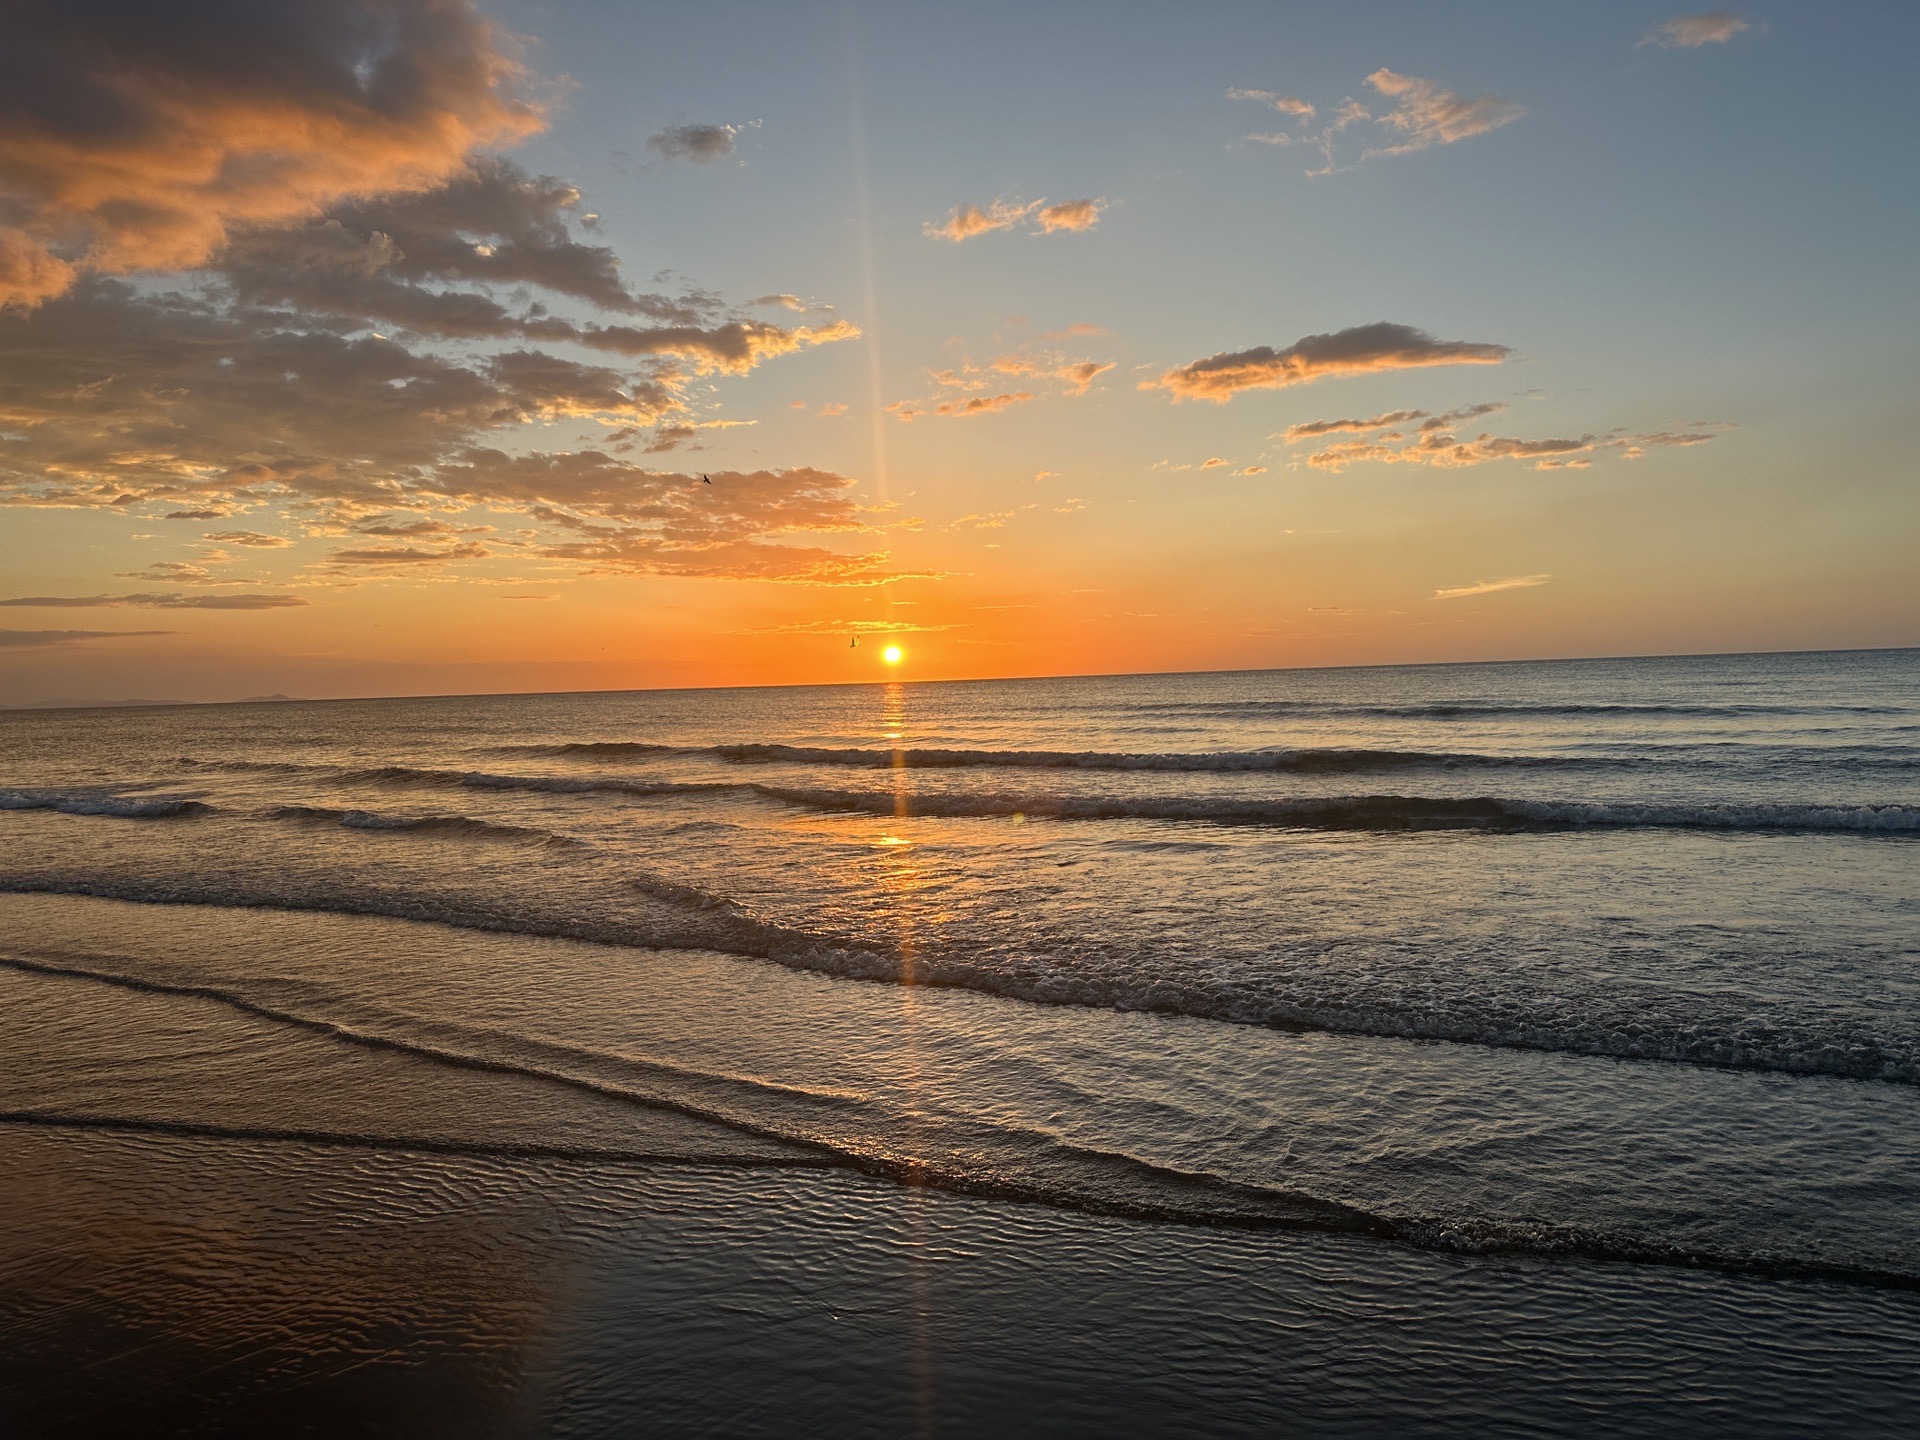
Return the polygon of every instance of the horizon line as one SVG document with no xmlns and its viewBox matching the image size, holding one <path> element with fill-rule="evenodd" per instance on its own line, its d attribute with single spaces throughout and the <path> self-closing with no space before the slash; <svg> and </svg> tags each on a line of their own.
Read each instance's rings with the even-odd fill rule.
<svg viewBox="0 0 1920 1440">
<path fill-rule="evenodd" d="M 1366 664 L 1274 666 L 1174 671 L 1110 671 L 945 679 L 876 678 L 872 680 L 815 682 L 803 684 L 750 684 L 557 690 L 438 692 L 391 695 L 357 695 L 328 697 L 258 696 L 229 700 L 125 700 L 49 701 L 21 704 L 0 704 L 0 714 L 64 710 L 129 710 L 252 705 L 337 704 L 450 699 L 560 698 L 597 695 L 629 695 L 852 688 L 869 686 L 1028 683 L 1064 680 L 1137 679 L 1339 671 L 1435 669 L 1489 666 L 1600 663 L 1639 660 L 1721 659 L 1860 654 L 1894 654 L 1920 650 L 1920 644 L 1747 651 L 1662 652 L 1628 655 L 1563 655 L 1474 660 L 1393 662 Z"/>
</svg>

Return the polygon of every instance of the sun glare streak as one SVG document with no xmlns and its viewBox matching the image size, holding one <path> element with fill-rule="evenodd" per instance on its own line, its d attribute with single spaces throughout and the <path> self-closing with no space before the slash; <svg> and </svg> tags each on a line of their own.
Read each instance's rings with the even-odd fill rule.
<svg viewBox="0 0 1920 1440">
<path fill-rule="evenodd" d="M 912 1340 L 918 1435 L 933 1434 L 934 1395 L 931 1359 L 931 1287 L 925 1255 L 925 1203 L 919 1127 L 921 1076 L 917 1040 L 918 998 L 916 988 L 914 914 L 915 895 L 924 883 L 910 835 L 889 833 L 882 836 L 883 877 L 896 927 L 900 966 L 904 1076 L 904 1153 L 909 1157 L 908 1192 L 908 1225 L 911 1244 Z M 910 813 L 911 771 L 907 764 L 907 686 L 892 681 L 883 688 L 881 726 L 892 747 L 892 782 L 895 818 L 903 832 Z M 901 654 L 898 646 L 889 646 L 884 654 L 890 664 Z"/>
</svg>

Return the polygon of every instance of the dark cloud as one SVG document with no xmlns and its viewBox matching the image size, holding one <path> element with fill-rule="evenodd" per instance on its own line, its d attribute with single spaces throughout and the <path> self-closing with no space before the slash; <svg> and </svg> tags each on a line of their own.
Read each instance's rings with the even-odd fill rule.
<svg viewBox="0 0 1920 1440">
<path fill-rule="evenodd" d="M 474 541 L 435 549 L 427 549 L 411 546 L 392 546 L 337 550 L 329 557 L 337 564 L 360 566 L 414 566 L 445 563 L 449 561 L 486 558 L 491 552 Z"/>
<path fill-rule="evenodd" d="M 735 138 L 745 126 L 706 124 L 685 124 L 661 129 L 648 137 L 645 143 L 648 149 L 668 161 L 684 160 L 704 164 L 730 157 L 735 154 Z"/>
<path fill-rule="evenodd" d="M 121 608 L 195 609 L 249 611 L 302 607 L 310 602 L 297 596 L 282 594 L 188 595 L 175 593 L 135 593 L 120 595 L 99 595 L 75 597 L 21 597 L 0 599 L 0 607 L 39 608 Z"/>
<path fill-rule="evenodd" d="M 26 0 L 8 7 L 0 69 L 0 304 L 34 304 L 65 292 L 82 273 L 188 268 L 208 260 L 236 228 L 290 221 L 347 196 L 430 188 L 462 167 L 475 147 L 513 142 L 541 127 L 540 108 L 525 95 L 511 40 L 466 0 L 364 0 L 336 5 L 283 0 L 157 5 L 128 0 Z"/>
<path fill-rule="evenodd" d="M 19 649 L 60 647 L 75 643 L 95 640 L 163 636 L 175 632 L 155 630 L 142 631 L 24 630 L 0 629 L 0 649 Z"/>
<path fill-rule="evenodd" d="M 1380 322 L 1326 334 L 1309 335 L 1280 350 L 1265 346 L 1238 352 L 1224 352 L 1166 372 L 1153 384 L 1171 391 L 1177 399 L 1204 399 L 1224 404 L 1242 390 L 1281 388 L 1328 377 L 1444 365 L 1500 363 L 1511 352 L 1507 346 L 1483 342 L 1443 341 L 1408 325 Z"/>
<path fill-rule="evenodd" d="M 829 314 L 805 325 L 770 324 L 697 289 L 670 294 L 630 286 L 611 248 L 596 241 L 575 187 L 474 148 L 519 137 L 538 123 L 501 35 L 464 0 L 363 0 L 328 7 L 281 0 L 166 9 L 84 0 L 72 6 L 32 5 L 0 73 L 39 53 L 61 83 L 36 75 L 0 97 L 0 221 L 78 261 L 56 284 L 34 283 L 0 319 L 0 505 L 110 508 L 205 521 L 246 513 L 258 528 L 211 531 L 209 540 L 266 554 L 290 546 L 283 529 L 393 541 L 337 549 L 331 568 L 396 572 L 485 561 L 501 547 L 579 542 L 578 522 L 608 529 L 596 543 L 673 557 L 693 545 L 719 567 L 734 553 L 752 574 L 832 569 L 813 552 L 782 562 L 781 530 L 862 530 L 846 479 L 809 471 L 759 472 L 695 513 L 667 479 L 594 449 L 542 453 L 540 431 L 561 422 L 677 443 L 716 421 L 695 418 L 709 391 L 694 376 L 741 374 L 772 358 L 860 334 Z M 79 211 L 66 172 L 106 185 L 118 165 L 178 170 L 187 157 L 234 171 L 223 190 L 211 180 Z M 131 577 L 157 585 L 228 587 L 219 552 L 155 563 Z M 491 527 L 423 518 L 454 506 L 534 517 L 531 536 L 484 545 L 470 537 Z M 101 272 L 192 266 L 190 273 L 136 284 Z M 28 263 L 0 246 L 0 267 Z"/>
</svg>

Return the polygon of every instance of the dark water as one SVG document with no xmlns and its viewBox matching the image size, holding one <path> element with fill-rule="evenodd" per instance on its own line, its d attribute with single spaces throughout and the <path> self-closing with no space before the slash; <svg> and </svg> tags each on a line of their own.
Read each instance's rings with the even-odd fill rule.
<svg viewBox="0 0 1920 1440">
<path fill-rule="evenodd" d="M 77 1376 L 120 1375 L 146 1403 L 239 1431 L 302 1414 L 468 1433 L 1046 1431 L 1697 1431 L 1910 1433 L 1920 1400 L 1920 651 L 795 690 L 453 699 L 0 716 L 0 1134 L 20 1218 L 5 1255 L 0 1405 L 42 1427 L 124 1424 Z"/>
</svg>

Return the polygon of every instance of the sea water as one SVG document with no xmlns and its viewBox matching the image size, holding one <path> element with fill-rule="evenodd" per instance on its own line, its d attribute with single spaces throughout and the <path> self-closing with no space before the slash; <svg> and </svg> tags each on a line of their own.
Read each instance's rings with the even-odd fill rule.
<svg viewBox="0 0 1920 1440">
<path fill-rule="evenodd" d="M 166 1395 L 250 1417 L 330 1353 L 403 1365 L 425 1334 L 490 1377 L 463 1434 L 658 1425 L 778 1434 L 810 1402 L 843 1431 L 1166 1426 L 1475 1432 L 1572 1422 L 1639 1433 L 1706 1423 L 1904 1429 L 1920 1410 L 1920 651 L 1897 651 L 752 690 L 389 700 L 0 715 L 0 1131 L 34 1243 L 2 1265 L 30 1415 L 61 1416 L 61 1367 L 128 1365 L 115 1326 L 165 1334 L 182 1258 L 223 1277 Z M 282 1368 L 227 1384 L 261 1285 L 230 1230 L 204 1220 L 238 1204 L 305 1277 Z M 358 1241 L 436 1255 L 453 1193 L 465 1265 L 445 1283 L 364 1301 L 399 1338 L 376 1343 L 351 1303 Z M 88 1315 L 84 1341 L 47 1327 L 53 1313 Z M 135 1215 L 182 1230 L 127 1237 Z"/>
</svg>

